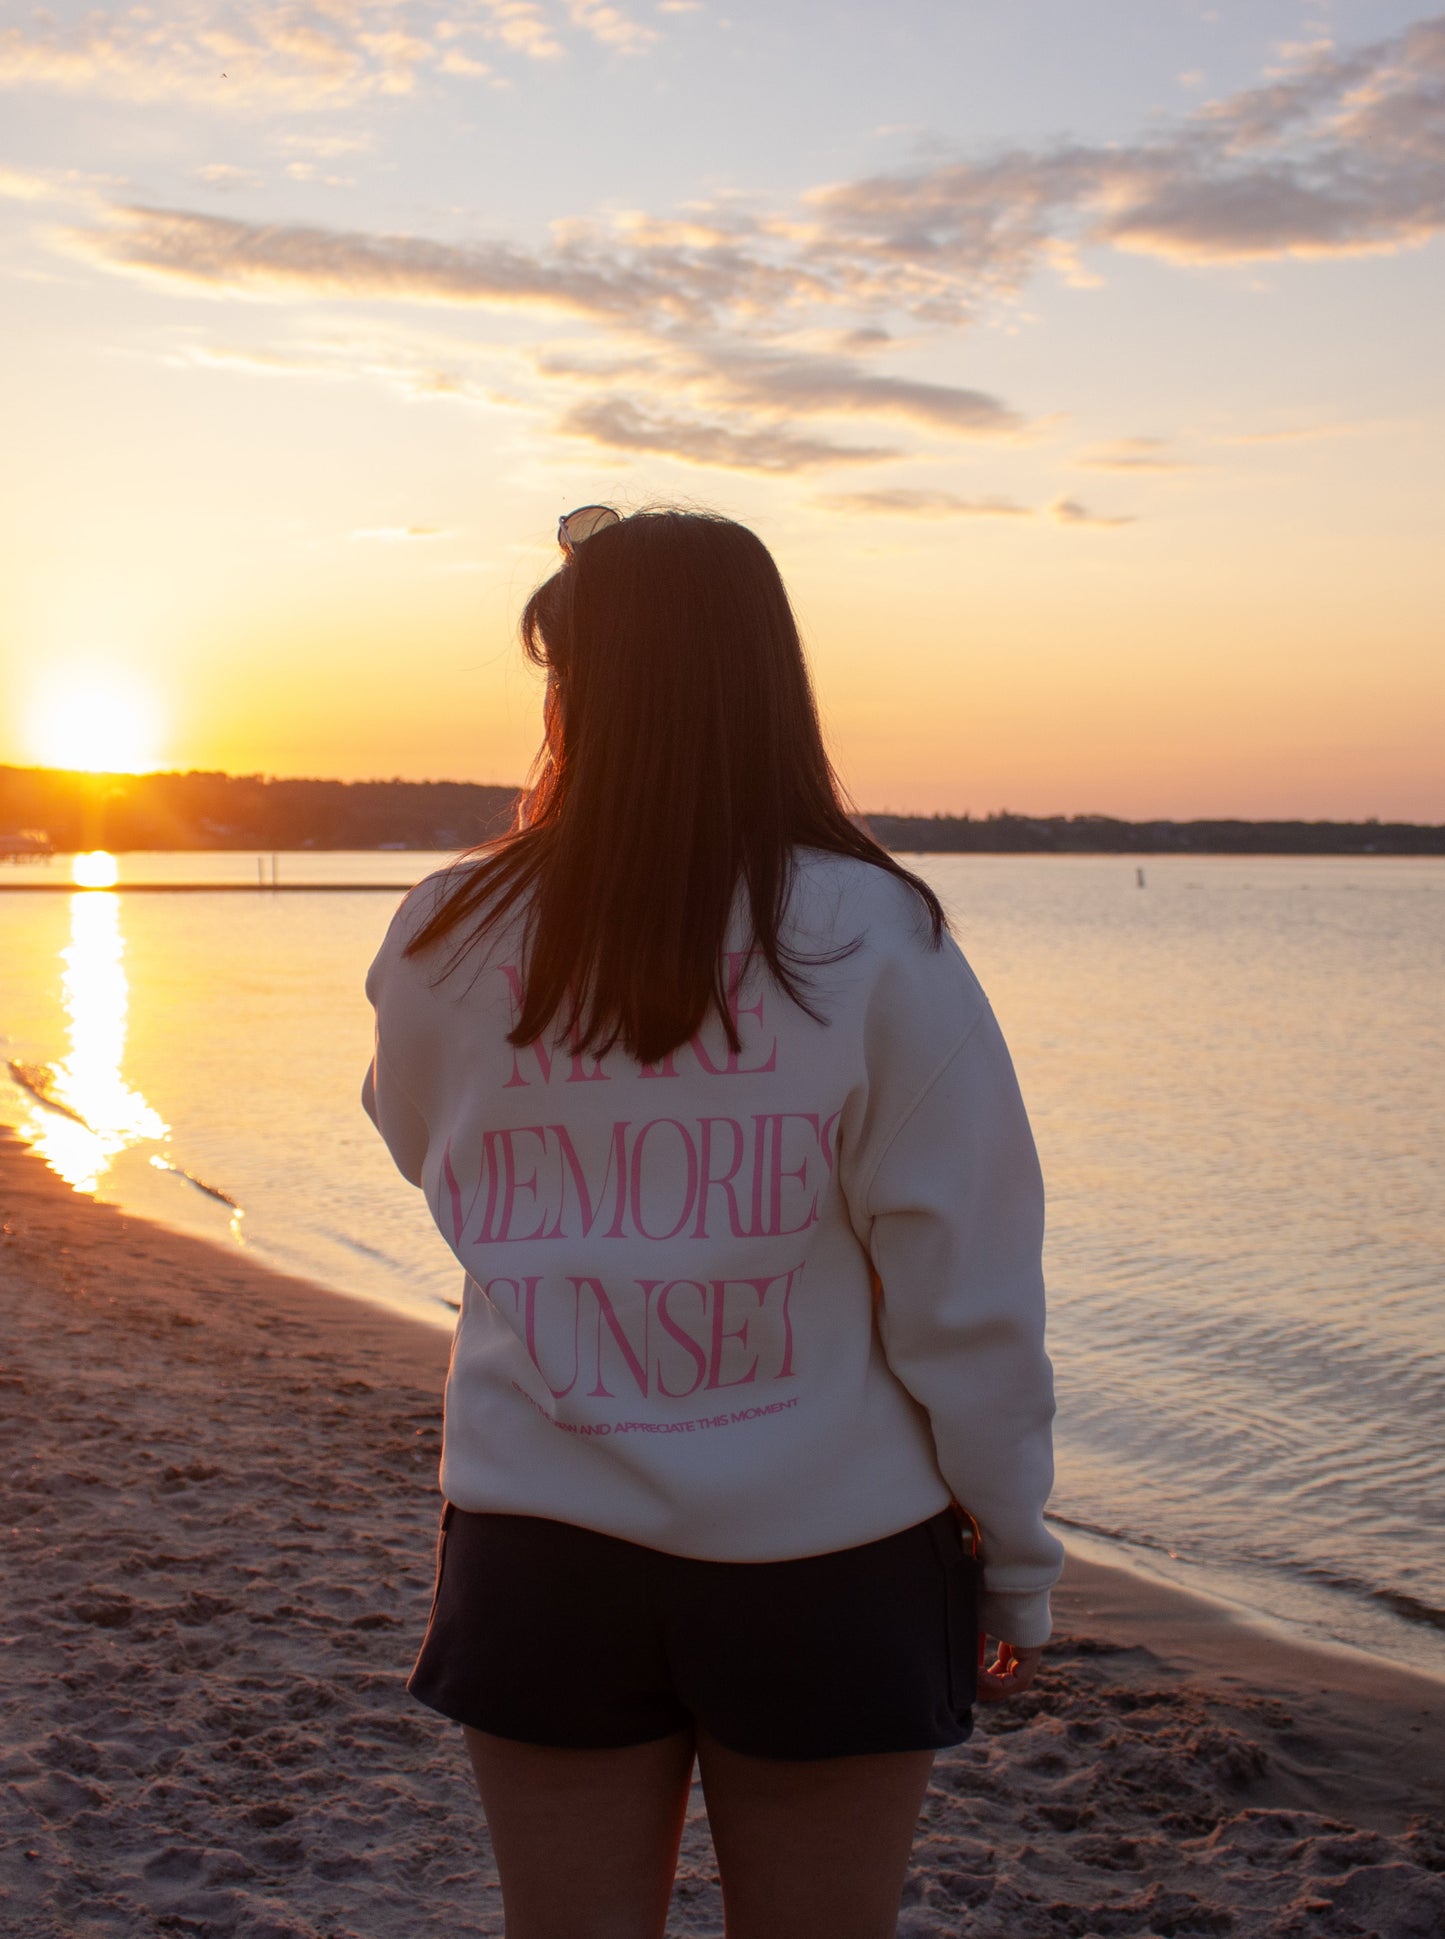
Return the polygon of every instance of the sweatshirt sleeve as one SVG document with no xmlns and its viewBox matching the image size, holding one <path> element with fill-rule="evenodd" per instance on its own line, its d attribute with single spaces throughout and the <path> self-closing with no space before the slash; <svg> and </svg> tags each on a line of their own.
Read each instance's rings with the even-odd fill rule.
<svg viewBox="0 0 1445 1939">
<path fill-rule="evenodd" d="M 420 1186 L 429 1140 L 427 1121 L 400 1079 L 382 1044 L 383 1016 L 387 991 L 406 934 L 400 914 L 393 922 L 366 978 L 366 992 L 376 1014 L 376 1024 L 373 1059 L 363 1081 L 361 1102 L 385 1142 L 400 1172 L 411 1184 Z"/>
<path fill-rule="evenodd" d="M 1043 1188 L 1036 1151 L 1007 1047 L 987 1005 L 899 1123 L 862 1188 L 867 1243 L 882 1284 L 879 1329 L 890 1366 L 928 1415 L 942 1474 L 956 1497 L 977 1520 L 984 1540 L 984 1621 L 989 1634 L 1025 1647 L 1040 1644 L 1050 1635 L 1049 1589 L 1060 1574 L 1064 1549 L 1044 1525 L 1043 1510 L 1052 1482 L 1053 1375 L 1044 1349 Z"/>
<path fill-rule="evenodd" d="M 402 1175 L 413 1185 L 421 1186 L 422 1170 L 428 1147 L 428 1130 L 425 1120 L 396 1077 L 378 1042 L 362 1088 L 362 1104 L 381 1135 Z"/>
</svg>

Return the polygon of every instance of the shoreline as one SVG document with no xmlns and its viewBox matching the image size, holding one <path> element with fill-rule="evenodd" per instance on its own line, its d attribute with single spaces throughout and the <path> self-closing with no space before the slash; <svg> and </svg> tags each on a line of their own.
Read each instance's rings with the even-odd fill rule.
<svg viewBox="0 0 1445 1939">
<path fill-rule="evenodd" d="M 153 1929 L 410 1939 L 421 1929 L 501 1933 L 500 1899 L 454 1731 L 407 1700 L 401 1687 L 426 1620 L 437 1509 L 436 1468 L 446 1332 L 73 1193 L 12 1133 L 0 1130 L 0 1382 L 10 1454 L 6 1639 L 0 1658 L 0 1780 L 8 1790 L 0 1889 L 33 1939 Z M 937 1760 L 899 1933 L 998 1935 L 1189 1932 L 1422 1935 L 1445 1924 L 1442 1835 L 1412 1822 L 1442 1807 L 1441 1683 L 1349 1649 L 1295 1641 L 1168 1582 L 1070 1550 L 1041 1683 L 1022 1700 L 981 1713 L 972 1741 Z M 700 1796 L 694 1793 L 669 1933 L 716 1935 L 722 1920 Z"/>
<path fill-rule="evenodd" d="M 1387 1619 L 1396 1632 L 1396 1647 L 1379 1646 L 1329 1627 L 1328 1603 L 1332 1597 L 1340 1604 L 1339 1626 L 1348 1631 L 1350 1610 L 1359 1624 L 1359 1611 L 1345 1592 L 1308 1585 L 1312 1612 L 1286 1618 L 1252 1593 L 1248 1572 L 1233 1573 L 1226 1556 L 1208 1581 L 1201 1563 L 1173 1558 L 1173 1568 L 1158 1562 L 1147 1548 L 1046 1512 L 1046 1521 L 1066 1547 L 1076 1571 L 1085 1564 L 1116 1571 L 1147 1586 L 1173 1590 L 1217 1608 L 1220 1617 L 1301 1648 L 1382 1663 L 1445 1688 L 1445 1666 L 1412 1659 L 1409 1646 L 1422 1626 L 1398 1614 Z M 154 1195 L 165 1189 L 146 1177 L 141 1183 L 151 1191 L 103 1200 L 127 1219 L 161 1233 L 196 1238 L 231 1257 L 240 1256 L 259 1270 L 310 1288 L 350 1309 L 358 1306 L 450 1338 L 459 1309 L 452 1300 L 434 1293 L 432 1306 L 373 1287 L 346 1289 L 264 1238 L 246 1237 L 239 1254 L 232 1253 L 236 1235 L 226 1236 L 218 1222 L 218 1200 L 234 1214 L 246 1215 L 231 1199 L 183 1171 L 174 1173 L 212 1202 L 169 1213 Z M 32 1148 L 18 1122 L 0 1113 L 0 1145 L 9 1138 L 28 1153 Z M 8 1081 L 33 1097 L 35 1093 L 12 1072 Z M 1286 1591 L 1292 1586 L 1284 1576 L 1275 1587 Z M 0 1062 L 0 1084 L 6 1074 Z"/>
</svg>

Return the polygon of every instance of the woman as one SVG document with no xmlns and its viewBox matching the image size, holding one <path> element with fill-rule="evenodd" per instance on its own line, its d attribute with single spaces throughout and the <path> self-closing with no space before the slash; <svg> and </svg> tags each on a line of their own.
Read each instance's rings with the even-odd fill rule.
<svg viewBox="0 0 1445 1939">
<path fill-rule="evenodd" d="M 467 1271 L 447 1387 L 437 1594 L 411 1691 L 464 1727 L 502 1883 L 508 1939 L 655 1939 L 663 1933 L 694 1757 L 701 1772 L 731 1939 L 878 1939 L 893 1932 L 912 1836 L 935 1749 L 968 1737 L 973 1700 L 1012 1696 L 1033 1679 L 1062 1550 L 1044 1527 L 1053 1410 L 1040 1269 L 1042 1194 L 1034 1148 L 1003 1039 L 931 893 L 848 818 L 826 757 L 797 631 L 774 561 L 750 531 L 711 515 L 586 508 L 561 520 L 562 565 L 524 610 L 525 651 L 547 672 L 546 741 L 515 833 L 423 883 L 402 905 L 367 980 L 378 1029 L 365 1103 Z M 954 1502 L 982 1529 L 982 1624 L 997 1646 L 984 1668 L 976 1580 Z"/>
</svg>

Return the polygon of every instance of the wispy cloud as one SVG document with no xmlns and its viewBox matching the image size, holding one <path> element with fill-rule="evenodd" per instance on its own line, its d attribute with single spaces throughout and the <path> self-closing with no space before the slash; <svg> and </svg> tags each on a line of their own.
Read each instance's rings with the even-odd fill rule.
<svg viewBox="0 0 1445 1939">
<path fill-rule="evenodd" d="M 380 383 L 409 402 L 515 407 L 519 398 L 504 388 L 506 361 L 473 346 L 445 344 L 401 334 L 373 333 L 306 339 L 280 344 L 242 344 L 206 340 L 194 341 L 168 352 L 165 360 L 172 365 L 263 378 Z"/>
<path fill-rule="evenodd" d="M 842 445 L 826 438 L 805 438 L 781 425 L 741 426 L 694 418 L 618 396 L 576 404 L 558 421 L 557 430 L 617 450 L 639 452 L 706 466 L 765 473 L 792 473 L 843 463 L 868 463 L 898 455 L 892 447 Z"/>
<path fill-rule="evenodd" d="M 1107 528 L 1120 528 L 1137 522 L 1135 515 L 1105 515 L 1096 513 L 1075 499 L 1066 497 L 1056 500 L 1049 508 L 1050 515 L 1058 522 L 1068 526 Z"/>
<path fill-rule="evenodd" d="M 881 488 L 853 493 L 820 494 L 814 502 L 826 509 L 859 516 L 943 518 L 1026 518 L 1034 515 L 1030 507 L 1002 497 L 970 497 L 946 491 L 909 488 Z"/>
<path fill-rule="evenodd" d="M 990 394 L 962 387 L 875 374 L 846 359 L 810 354 L 767 354 L 715 346 L 700 368 L 704 381 L 733 401 L 750 407 L 816 414 L 870 415 L 917 423 L 927 428 L 974 437 L 1012 435 L 1024 429 L 1024 418 Z"/>
<path fill-rule="evenodd" d="M 270 104 L 294 107 L 331 106 L 376 94 L 408 93 L 430 50 L 429 40 L 402 27 L 408 9 L 392 0 L 351 0 L 340 6 L 280 0 L 239 8 L 213 0 L 177 0 L 162 12 L 144 7 L 96 8 L 68 21 L 38 9 L 25 20 L 0 29 L 0 86 L 49 88 L 145 102 L 181 96 L 223 108 Z"/>
<path fill-rule="evenodd" d="M 974 497 L 943 490 L 900 487 L 818 495 L 812 502 L 822 509 L 851 516 L 920 519 L 986 518 L 1031 519 L 1046 517 L 1069 527 L 1120 528 L 1137 522 L 1135 515 L 1101 515 L 1072 498 L 1060 498 L 1041 509 L 999 496 Z"/>
<path fill-rule="evenodd" d="M 355 529 L 350 535 L 353 541 L 366 542 L 379 542 L 388 544 L 435 540 L 446 536 L 446 528 L 422 525 L 384 526 Z"/>
<path fill-rule="evenodd" d="M 194 170 L 196 179 L 211 188 L 225 190 L 256 189 L 262 186 L 263 179 L 255 170 L 239 165 L 224 163 L 209 163 Z"/>
<path fill-rule="evenodd" d="M 576 252 L 560 251 L 548 257 L 508 244 L 453 245 L 412 236 L 341 231 L 318 226 L 254 224 L 176 208 L 116 207 L 104 228 L 73 232 L 70 242 L 78 250 L 122 269 L 218 289 L 265 295 L 307 294 L 342 297 L 547 308 L 594 319 L 626 316 L 643 303 L 678 306 L 666 288 L 630 273 L 624 264 L 590 263 Z"/>
<path fill-rule="evenodd" d="M 1378 428 L 1375 424 L 1351 422 L 1322 422 L 1318 423 L 1234 433 L 1220 437 L 1217 442 L 1228 445 L 1243 446 L 1266 446 L 1314 441 L 1358 434 Z"/>
<path fill-rule="evenodd" d="M 701 263 L 692 276 L 669 242 L 659 262 L 646 248 L 608 254 L 593 241 L 566 241 L 544 253 L 495 243 L 463 245 L 306 226 L 263 225 L 189 211 L 130 207 L 114 210 L 107 226 L 76 233 L 71 246 L 131 272 L 223 291 L 548 310 L 603 326 L 613 342 L 648 340 L 645 362 L 655 384 L 694 403 L 684 419 L 637 417 L 626 397 L 604 399 L 574 422 L 630 448 L 657 449 L 676 421 L 684 427 L 677 454 L 693 459 L 702 450 L 737 453 L 748 468 L 780 469 L 790 453 L 798 468 L 821 461 L 826 450 L 851 463 L 864 448 L 780 435 L 771 427 L 777 417 L 868 417 L 909 424 L 948 438 L 1011 438 L 1026 429 L 1024 416 L 994 395 L 972 388 L 882 374 L 845 356 L 743 342 L 723 332 L 734 292 L 716 264 Z M 636 355 L 608 362 L 540 356 L 534 366 L 543 378 L 628 383 L 639 360 Z M 744 413 L 748 436 L 723 436 L 709 413 Z M 743 280 L 762 292 L 769 288 L 767 273 Z"/>
<path fill-rule="evenodd" d="M 959 319 L 987 292 L 1014 289 L 1062 243 L 1123 248 L 1187 262 L 1224 262 L 1395 249 L 1417 243 L 1445 227 L 1445 16 L 1436 16 L 1391 39 L 1345 54 L 1323 45 L 1297 51 L 1292 68 L 1267 84 L 1212 103 L 1144 140 L 1109 145 L 1070 143 L 1007 151 L 987 160 L 944 163 L 825 188 L 808 199 L 815 224 L 808 258 L 821 268 L 846 259 L 862 274 L 893 264 L 906 301 L 921 312 Z"/>
<path fill-rule="evenodd" d="M 620 382 L 625 386 L 645 371 L 654 384 L 693 398 L 704 407 L 790 417 L 868 417 L 918 425 L 930 431 L 968 439 L 995 439 L 1019 436 L 1028 428 L 1024 417 L 990 394 L 962 387 L 878 375 L 847 359 L 797 348 L 773 352 L 742 346 L 722 336 L 656 337 L 642 350 L 602 358 L 544 351 L 534 365 L 544 378 L 579 378 L 593 385 Z"/>
<path fill-rule="evenodd" d="M 118 211 L 116 228 L 92 235 L 89 247 L 117 264 L 248 289 L 285 287 L 441 301 L 526 301 L 650 327 L 743 327 L 752 338 L 795 332 L 804 318 L 831 316 L 865 332 L 901 313 L 949 325 L 969 320 L 989 297 L 1016 291 L 1041 264 L 1068 267 L 1080 248 L 1122 247 L 1200 263 L 1403 247 L 1445 227 L 1445 15 L 1351 55 L 1311 48 L 1296 72 L 1207 106 L 1145 141 L 1113 145 L 1059 144 L 820 187 L 794 212 L 765 212 L 730 197 L 671 215 L 637 213 L 559 224 L 543 249 L 483 242 L 467 247 L 421 239 L 269 226 L 244 233 L 194 211 L 145 209 Z M 507 32 L 538 13 L 531 0 L 486 0 L 488 29 Z"/>
<path fill-rule="evenodd" d="M 340 378 L 348 373 L 330 366 L 324 359 L 281 351 L 212 344 L 195 344 L 170 354 L 166 361 L 178 365 L 285 378 Z"/>
<path fill-rule="evenodd" d="M 490 64 L 479 60 L 458 48 L 452 47 L 444 50 L 438 62 L 438 71 L 445 75 L 472 79 L 486 77 L 494 72 Z"/>
<path fill-rule="evenodd" d="M 317 160 L 335 160 L 368 152 L 373 145 L 372 138 L 368 133 L 360 131 L 347 132 L 303 130 L 290 130 L 270 136 L 269 145 L 280 152 Z"/>
<path fill-rule="evenodd" d="M 536 60 L 560 59 L 565 52 L 562 42 L 557 37 L 543 8 L 532 0 L 483 0 L 488 35 L 508 47 Z"/>
<path fill-rule="evenodd" d="M 603 0 L 567 0 L 567 11 L 573 23 L 601 43 L 627 53 L 639 53 L 659 40 L 658 30 Z"/>
<path fill-rule="evenodd" d="M 1261 85 L 1212 101 L 1134 141 L 1048 143 L 830 185 L 806 197 L 798 213 L 746 222 L 732 204 L 699 215 L 720 218 L 737 274 L 757 282 L 771 268 L 834 302 L 949 321 L 966 320 L 988 297 L 1015 291 L 1041 264 L 1079 275 L 1078 249 L 1129 249 L 1190 263 L 1346 254 L 1411 246 L 1445 227 L 1445 16 L 1435 15 L 1372 45 L 1345 51 L 1319 39 L 1285 50 L 1282 67 Z M 180 95 L 208 106 L 321 108 L 415 90 L 436 72 L 481 74 L 478 42 L 545 61 L 562 57 L 570 34 L 635 54 L 656 42 L 660 29 L 636 12 L 604 0 L 266 0 L 242 10 L 221 0 L 177 0 L 163 11 L 140 7 L 97 8 L 68 21 L 40 11 L 0 28 L 0 86 L 58 88 L 146 101 Z M 686 245 L 726 270 L 724 243 Z"/>
<path fill-rule="evenodd" d="M 1172 451 L 1169 440 L 1151 435 L 1117 439 L 1086 452 L 1077 461 L 1088 469 L 1115 471 L 1175 473 L 1196 469 L 1195 463 L 1178 456 Z"/>
<path fill-rule="evenodd" d="M 592 40 L 631 54 L 645 51 L 661 38 L 659 29 L 606 0 L 564 0 L 564 4 L 542 4 L 542 0 L 267 0 L 239 7 L 222 0 L 173 0 L 163 9 L 135 6 L 96 7 L 69 21 L 41 9 L 0 29 L 0 87 L 48 88 L 141 102 L 183 97 L 217 108 L 331 108 L 371 97 L 412 93 L 430 74 L 483 78 L 493 70 L 467 43 L 479 41 L 532 60 L 553 61 L 565 56 L 568 38 Z"/>
<path fill-rule="evenodd" d="M 773 209 L 730 195 L 675 210 L 559 220 L 543 242 L 463 241 L 326 226 L 245 222 L 189 208 L 120 207 L 68 236 L 68 247 L 111 269 L 221 294 L 536 312 L 588 328 L 588 342 L 570 357 L 533 353 L 531 376 L 569 431 L 615 447 L 772 472 L 895 455 L 899 445 L 839 442 L 827 422 L 863 418 L 907 429 L 934 449 L 961 439 L 1018 439 L 1030 433 L 1029 415 L 991 392 L 886 370 L 900 320 L 956 330 L 1046 266 L 1073 276 L 1117 247 L 1198 263 L 1402 247 L 1445 225 L 1445 15 L 1353 53 L 1315 44 L 1293 51 L 1264 85 L 1209 104 L 1131 144 L 1056 143 L 820 187 L 791 209 Z M 531 0 L 469 0 L 433 23 L 436 45 L 489 36 L 548 58 L 537 36 L 560 17 Z M 373 61 L 416 62 L 423 34 L 397 25 L 387 0 L 350 0 L 347 43 Z M 1164 473 L 1188 464 L 1161 439 L 1132 436 L 1093 447 L 1080 461 L 1093 470 Z M 564 14 L 568 26 L 637 51 L 636 15 L 578 0 Z M 1115 524 L 1066 496 L 1052 514 L 1066 524 Z M 433 394 L 477 395 L 462 379 L 437 369 Z M 302 36 L 306 59 L 329 59 Z"/>
<path fill-rule="evenodd" d="M 50 199 L 60 192 L 54 182 L 48 177 L 40 174 L 0 166 L 0 199 L 20 201 L 38 201 Z"/>
</svg>

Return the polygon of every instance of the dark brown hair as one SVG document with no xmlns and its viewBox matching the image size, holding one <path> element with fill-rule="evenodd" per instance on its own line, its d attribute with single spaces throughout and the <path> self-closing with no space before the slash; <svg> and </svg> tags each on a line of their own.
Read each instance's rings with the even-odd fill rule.
<svg viewBox="0 0 1445 1939">
<path fill-rule="evenodd" d="M 805 958 L 780 939 L 796 844 L 854 857 L 909 883 L 925 909 L 936 946 L 945 926 L 938 899 L 851 819 L 825 751 L 797 627 L 776 565 L 754 533 L 722 516 L 665 510 L 638 512 L 584 541 L 530 599 L 520 624 L 527 657 L 548 670 L 547 736 L 509 837 L 460 864 L 433 914 L 407 946 L 413 955 L 462 930 L 447 975 L 492 925 L 526 902 L 525 996 L 510 1041 L 521 1046 L 538 1040 L 560 1013 L 570 1046 L 600 1054 L 620 1043 L 640 1062 L 655 1063 L 692 1036 L 714 1008 L 738 1050 L 725 987 L 724 941 L 739 882 L 746 886 L 754 948 L 790 998 L 807 1008 L 804 969 L 849 953 Z"/>
</svg>

